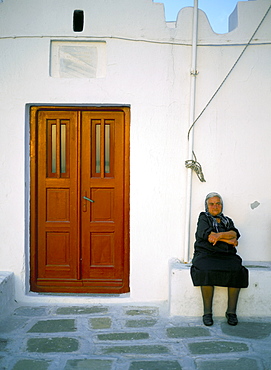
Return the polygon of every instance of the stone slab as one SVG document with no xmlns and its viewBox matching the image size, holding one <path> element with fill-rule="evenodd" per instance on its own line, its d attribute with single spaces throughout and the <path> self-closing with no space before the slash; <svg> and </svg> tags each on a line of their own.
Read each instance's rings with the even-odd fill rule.
<svg viewBox="0 0 271 370">
<path fill-rule="evenodd" d="M 25 306 L 27 307 L 22 306 L 24 307 L 20 307 L 16 309 L 15 308 L 14 315 L 26 316 L 30 317 L 37 316 L 42 316 L 46 315 L 47 311 L 45 307 L 31 307 Z"/>
<path fill-rule="evenodd" d="M 257 339 L 261 339 L 269 337 L 271 334 L 271 324 L 269 323 L 253 322 L 242 322 L 237 325 L 238 326 L 233 327 L 228 325 L 229 324 L 223 323 L 221 324 L 221 328 L 224 334 L 231 336 L 243 338 Z"/>
<path fill-rule="evenodd" d="M 121 340 L 126 341 L 138 340 L 147 339 L 149 338 L 149 334 L 148 333 L 140 332 L 136 332 L 132 333 L 115 333 L 101 334 L 97 335 L 98 339 L 101 340 L 106 341 L 104 340 L 115 341 Z"/>
<path fill-rule="evenodd" d="M 130 309 L 126 310 L 125 314 L 128 315 L 132 316 L 145 315 L 152 315 L 157 314 L 157 309 L 155 308 L 133 308 L 135 309 Z"/>
<path fill-rule="evenodd" d="M 38 321 L 32 328 L 28 330 L 28 333 L 35 333 L 33 332 L 40 333 L 46 333 L 67 332 L 72 332 L 76 331 L 75 324 L 75 320 L 73 319 L 62 319 L 58 320 L 48 320 Z"/>
<path fill-rule="evenodd" d="M 61 315 L 76 315 L 93 314 L 104 313 L 108 312 L 108 308 L 104 307 L 96 306 L 88 307 L 84 307 L 78 306 L 80 307 L 61 307 L 56 310 L 56 314 Z"/>
<path fill-rule="evenodd" d="M 85 369 L 94 370 L 111 370 L 113 362 L 114 361 L 109 360 L 95 359 L 81 359 L 77 360 L 68 360 L 64 369 L 65 370 L 87 370 Z"/>
<path fill-rule="evenodd" d="M 129 370 L 181 370 L 182 368 L 178 362 L 179 361 L 136 361 L 132 362 L 129 368 Z"/>
<path fill-rule="evenodd" d="M 258 370 L 260 369 L 257 360 L 249 358 L 238 358 L 240 359 L 228 360 L 198 361 L 196 361 L 197 367 L 198 370 L 249 370 Z"/>
<path fill-rule="evenodd" d="M 23 359 L 24 360 L 19 360 L 14 366 L 12 369 L 13 370 L 46 370 L 48 369 L 50 365 L 50 361 L 41 360 Z"/>
<path fill-rule="evenodd" d="M 112 322 L 111 318 L 107 317 L 102 317 L 100 318 L 93 318 L 89 319 L 89 323 L 91 328 L 95 330 L 100 329 L 107 329 L 111 327 L 112 323 Z"/>
<path fill-rule="evenodd" d="M 157 320 L 153 319 L 143 319 L 141 320 L 127 320 L 125 326 L 128 327 L 135 328 L 146 327 L 150 327 L 154 326 L 157 322 Z"/>
<path fill-rule="evenodd" d="M 34 338 L 28 339 L 27 344 L 27 351 L 32 352 L 46 353 L 53 352 L 62 352 L 64 353 L 77 351 L 79 347 L 79 343 L 77 339 L 64 337 L 60 337 L 54 338 L 56 337 L 52 338 Z"/>
<path fill-rule="evenodd" d="M 184 338 L 203 337 L 207 337 L 211 335 L 209 330 L 205 328 L 199 327 L 172 327 L 166 329 L 167 335 L 170 338 Z"/>
<path fill-rule="evenodd" d="M 243 343 L 234 342 L 228 341 L 203 341 L 201 342 L 189 343 L 188 346 L 192 354 L 211 354 L 239 352 L 248 351 L 249 348 L 248 348 L 247 344 Z"/>
<path fill-rule="evenodd" d="M 104 348 L 103 352 L 107 354 L 115 353 L 122 354 L 126 353 L 139 354 L 162 354 L 169 353 L 169 349 L 165 346 L 161 345 L 148 345 L 136 346 L 130 345 L 132 346 L 113 346 L 105 348 Z"/>
</svg>

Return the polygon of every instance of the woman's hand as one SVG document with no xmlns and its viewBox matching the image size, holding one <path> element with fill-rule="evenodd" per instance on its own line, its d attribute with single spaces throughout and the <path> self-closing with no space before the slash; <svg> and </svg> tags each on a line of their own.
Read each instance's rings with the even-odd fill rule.
<svg viewBox="0 0 271 370">
<path fill-rule="evenodd" d="M 212 244 L 214 245 L 218 242 L 216 241 L 219 241 L 219 235 L 220 233 L 211 232 L 208 237 L 208 241 Z"/>
<path fill-rule="evenodd" d="M 223 232 L 219 233 L 211 232 L 208 237 L 208 241 L 212 244 L 215 245 L 218 241 L 222 241 L 234 246 L 234 247 L 238 245 L 237 236 L 235 232 L 233 231 L 229 231 L 227 232 Z"/>
<path fill-rule="evenodd" d="M 232 238 L 234 239 L 227 239 L 229 240 L 225 239 L 220 239 L 220 240 L 225 242 L 229 244 L 234 246 L 234 247 L 238 246 L 238 242 L 236 238 Z"/>
</svg>

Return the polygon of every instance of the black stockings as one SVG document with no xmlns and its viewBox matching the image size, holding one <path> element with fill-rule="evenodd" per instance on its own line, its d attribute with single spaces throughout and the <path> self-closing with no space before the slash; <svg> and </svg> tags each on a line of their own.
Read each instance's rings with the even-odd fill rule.
<svg viewBox="0 0 271 370">
<path fill-rule="evenodd" d="M 204 314 L 208 314 L 212 313 L 212 304 L 213 300 L 214 288 L 213 286 L 201 286 L 202 298 L 203 298 Z"/>
<path fill-rule="evenodd" d="M 228 290 L 228 304 L 227 313 L 231 313 L 235 314 L 236 312 L 237 305 L 240 289 L 241 288 L 233 288 L 229 287 Z"/>
<path fill-rule="evenodd" d="M 201 286 L 202 297 L 203 299 L 204 314 L 207 314 L 212 313 L 212 306 L 214 291 L 214 286 Z M 228 290 L 228 304 L 227 313 L 236 313 L 237 304 L 240 290 L 240 288 L 233 288 L 229 287 Z"/>
</svg>

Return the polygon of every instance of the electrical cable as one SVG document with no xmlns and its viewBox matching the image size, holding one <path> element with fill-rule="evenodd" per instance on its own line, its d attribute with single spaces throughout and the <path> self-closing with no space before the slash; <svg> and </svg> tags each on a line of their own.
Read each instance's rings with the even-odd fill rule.
<svg viewBox="0 0 271 370">
<path fill-rule="evenodd" d="M 192 129 L 195 125 L 198 120 L 202 115 L 209 105 L 223 85 L 235 67 L 241 58 L 247 48 L 250 44 L 255 35 L 266 17 L 271 8 L 271 5 L 270 5 L 261 21 L 254 32 L 250 39 L 239 56 L 234 64 L 215 92 L 209 100 L 205 106 L 197 117 L 194 121 L 190 127 L 188 131 L 188 139 L 189 141 L 189 136 Z"/>
<path fill-rule="evenodd" d="M 233 65 L 221 83 L 207 103 L 200 113 L 189 128 L 187 137 L 189 141 L 189 139 L 190 133 L 196 123 L 210 104 L 229 76 L 241 58 L 247 48 L 250 44 L 252 40 L 262 24 L 271 8 L 271 4 L 257 27 L 246 45 Z M 194 159 L 188 160 L 186 160 L 185 163 L 186 168 L 191 168 L 196 173 L 198 177 L 201 182 L 206 182 L 200 163 L 197 161 L 196 156 L 194 151 L 192 152 Z"/>
</svg>

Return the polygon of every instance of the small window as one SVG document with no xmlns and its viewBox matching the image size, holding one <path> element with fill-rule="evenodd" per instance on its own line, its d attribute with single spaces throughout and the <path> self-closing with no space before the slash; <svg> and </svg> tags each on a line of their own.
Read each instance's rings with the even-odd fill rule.
<svg viewBox="0 0 271 370">
<path fill-rule="evenodd" d="M 83 31 L 84 23 L 84 14 L 83 10 L 74 10 L 73 19 L 73 31 L 76 32 L 81 32 Z"/>
</svg>

